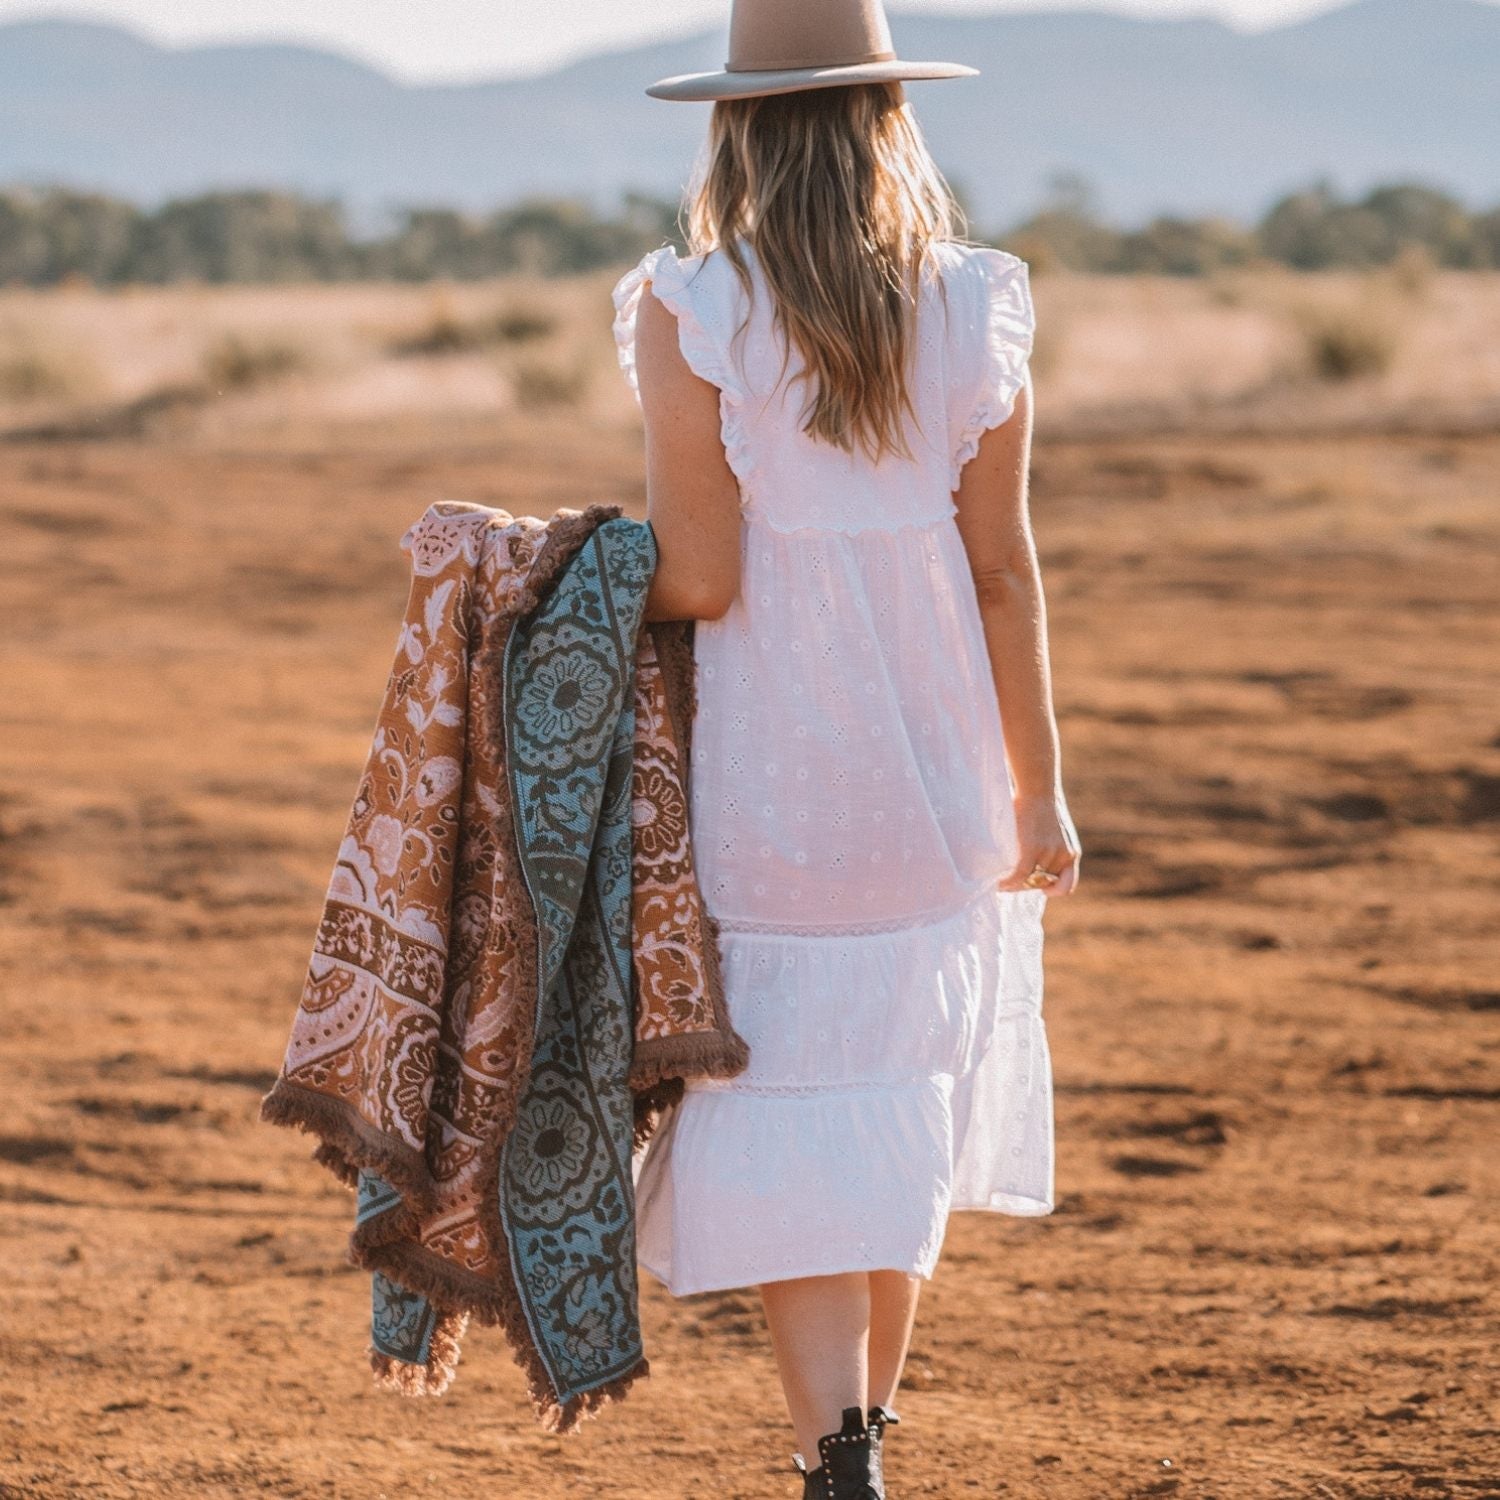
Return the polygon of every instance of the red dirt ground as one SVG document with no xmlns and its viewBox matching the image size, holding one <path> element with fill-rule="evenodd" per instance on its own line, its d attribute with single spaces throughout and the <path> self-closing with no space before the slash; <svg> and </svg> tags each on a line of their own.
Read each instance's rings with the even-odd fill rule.
<svg viewBox="0 0 1500 1500">
<path fill-rule="evenodd" d="M 1048 1018 L 1058 1089 L 1058 1213 L 1040 1222 L 961 1214 L 925 1299 L 890 1452 L 891 1497 L 998 1495 L 1068 1499 L 1500 1496 L 1495 1319 L 1499 800 L 1500 440 L 1431 438 L 1284 441 L 1184 440 L 1041 445 L 1034 504 L 1049 591 L 1066 776 L 1085 849 L 1083 890 L 1049 910 Z M 0 1122 L 0 1192 L 6 1204 L 0 1494 L 16 1497 L 653 1497 L 792 1497 L 791 1438 L 753 1293 L 674 1300 L 649 1281 L 643 1310 L 654 1377 L 568 1439 L 535 1430 L 498 1330 L 473 1328 L 450 1395 L 412 1402 L 373 1390 L 363 1355 L 367 1279 L 342 1263 L 352 1201 L 308 1157 L 310 1142 L 256 1121 L 276 1065 L 405 602 L 401 533 L 432 499 L 455 496 L 532 512 L 618 497 L 640 514 L 640 438 L 622 427 L 581 445 L 561 422 L 513 419 L 499 430 L 401 430 L 298 449 L 52 443 L 0 446 L 4 697 L 0 710 L 0 937 L 8 1082 Z"/>
</svg>

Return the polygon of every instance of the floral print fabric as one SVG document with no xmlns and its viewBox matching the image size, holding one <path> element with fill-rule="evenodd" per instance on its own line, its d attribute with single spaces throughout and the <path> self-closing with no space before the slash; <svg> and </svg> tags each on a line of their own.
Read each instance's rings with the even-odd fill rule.
<svg viewBox="0 0 1500 1500">
<path fill-rule="evenodd" d="M 655 551 L 649 528 L 601 505 L 539 521 L 456 501 L 434 505 L 404 536 L 413 578 L 384 701 L 329 888 L 281 1071 L 261 1115 L 320 1137 L 316 1158 L 361 1192 L 351 1255 L 375 1274 L 372 1363 L 381 1382 L 411 1394 L 438 1393 L 450 1382 L 469 1315 L 506 1327 L 544 1423 L 562 1431 L 645 1369 L 629 1338 L 634 1302 L 629 1180 L 616 1181 L 607 1227 L 595 1208 L 594 1260 L 573 1264 L 555 1242 L 604 1155 L 619 1160 L 652 1122 L 641 1108 L 686 1076 L 724 1076 L 745 1065 L 745 1049 L 726 1022 L 711 922 L 702 908 L 689 844 L 662 836 L 681 815 L 691 640 L 676 626 L 638 624 Z"/>
</svg>

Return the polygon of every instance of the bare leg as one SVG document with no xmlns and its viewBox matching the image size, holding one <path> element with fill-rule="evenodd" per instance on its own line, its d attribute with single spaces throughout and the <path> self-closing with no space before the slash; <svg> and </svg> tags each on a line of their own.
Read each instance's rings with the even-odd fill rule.
<svg viewBox="0 0 1500 1500">
<path fill-rule="evenodd" d="M 870 1272 L 869 1394 L 871 1403 L 897 1409 L 896 1396 L 911 1337 L 922 1280 L 919 1276 L 888 1270 Z"/>
<path fill-rule="evenodd" d="M 839 1430 L 842 1411 L 849 1406 L 865 1411 L 868 1399 L 868 1343 L 871 1314 L 870 1274 L 853 1272 L 836 1275 L 790 1279 L 761 1284 L 759 1288 L 788 1407 L 800 1448 L 810 1470 L 819 1465 L 817 1438 Z"/>
</svg>

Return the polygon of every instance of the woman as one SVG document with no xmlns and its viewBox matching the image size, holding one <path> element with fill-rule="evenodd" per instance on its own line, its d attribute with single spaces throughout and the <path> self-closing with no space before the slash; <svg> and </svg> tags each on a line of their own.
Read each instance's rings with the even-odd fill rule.
<svg viewBox="0 0 1500 1500">
<path fill-rule="evenodd" d="M 648 514 L 660 547 L 647 618 L 695 618 L 696 695 L 690 819 L 703 894 L 718 922 L 728 1007 L 751 1058 L 741 1077 L 691 1085 L 636 1163 L 638 1258 L 677 1295 L 758 1285 L 799 1446 L 805 1495 L 855 1500 L 884 1495 L 879 1446 L 898 1388 L 922 1282 L 934 1272 L 949 1212 L 970 1208 L 1033 1216 L 1053 1209 L 1051 1068 L 1041 1017 L 1041 918 L 1047 898 L 1076 888 L 1080 850 L 1061 786 L 1041 590 L 1027 512 L 1032 311 L 1024 263 L 953 237 L 957 208 L 923 143 L 899 79 L 964 76 L 973 68 L 896 59 L 878 0 L 737 0 L 727 69 L 661 81 L 647 91 L 663 98 L 715 100 L 705 165 L 690 197 L 690 255 L 653 250 L 614 287 L 617 352 L 645 415 Z"/>
</svg>

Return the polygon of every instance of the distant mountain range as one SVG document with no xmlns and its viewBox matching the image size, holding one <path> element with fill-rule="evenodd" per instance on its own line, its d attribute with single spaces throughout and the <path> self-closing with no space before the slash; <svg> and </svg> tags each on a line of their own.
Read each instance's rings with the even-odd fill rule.
<svg viewBox="0 0 1500 1500">
<path fill-rule="evenodd" d="M 980 233 L 1005 226 L 1036 206 L 1059 173 L 1092 181 L 1104 212 L 1127 223 L 1164 211 L 1254 217 L 1279 193 L 1326 176 L 1345 192 L 1396 179 L 1420 179 L 1480 205 L 1500 202 L 1500 6 L 1477 0 L 1360 0 L 1297 25 L 1248 36 L 1211 21 L 1142 21 L 1083 11 L 981 16 L 891 15 L 896 45 L 907 57 L 960 59 L 980 68 L 981 78 L 908 85 L 936 159 L 971 206 Z M 272 186 L 340 197 L 364 214 L 392 205 L 498 206 L 530 193 L 578 193 L 609 209 L 627 188 L 671 196 L 682 187 L 706 124 L 709 105 L 658 102 L 641 91 L 655 77 L 722 65 L 724 32 L 589 57 L 545 75 L 464 85 L 409 86 L 337 54 L 298 46 L 232 45 L 168 49 L 125 29 L 81 22 L 33 21 L 0 26 L 0 183 L 57 183 L 109 192 L 146 203 L 214 187 Z"/>
</svg>

